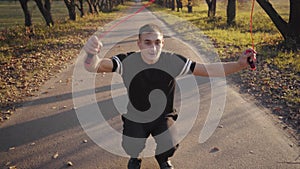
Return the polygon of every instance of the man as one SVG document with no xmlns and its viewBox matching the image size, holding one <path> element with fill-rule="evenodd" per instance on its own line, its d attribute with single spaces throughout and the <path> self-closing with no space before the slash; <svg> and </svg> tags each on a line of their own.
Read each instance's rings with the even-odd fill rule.
<svg viewBox="0 0 300 169">
<path fill-rule="evenodd" d="M 162 31 L 157 25 L 151 24 L 146 24 L 140 28 L 137 44 L 141 51 L 117 55 L 111 58 L 106 58 L 90 57 L 100 52 L 102 44 L 95 35 L 90 38 L 84 48 L 89 56 L 85 61 L 85 69 L 91 72 L 114 72 L 119 73 L 122 77 L 129 97 L 129 101 L 126 114 L 122 115 L 123 125 L 123 135 L 122 146 L 127 154 L 131 157 L 128 163 L 128 169 L 139 169 L 141 165 L 141 160 L 139 156 L 145 146 L 146 139 L 152 134 L 157 144 L 155 157 L 161 169 L 174 169 L 169 159 L 174 153 L 178 147 L 175 138 L 175 131 L 169 129 L 174 123 L 177 117 L 176 113 L 173 106 L 175 86 L 177 77 L 192 74 L 196 76 L 211 76 L 218 77 L 230 74 L 242 70 L 248 66 L 247 58 L 255 59 L 255 51 L 249 50 L 242 55 L 236 62 L 219 63 L 205 64 L 192 61 L 182 56 L 172 53 L 162 51 L 164 44 L 164 40 Z M 223 67 L 224 71 L 219 68 Z"/>
</svg>

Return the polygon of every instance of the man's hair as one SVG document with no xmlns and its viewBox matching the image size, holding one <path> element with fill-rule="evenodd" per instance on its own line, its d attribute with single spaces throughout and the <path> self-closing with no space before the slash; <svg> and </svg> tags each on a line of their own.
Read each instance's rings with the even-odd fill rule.
<svg viewBox="0 0 300 169">
<path fill-rule="evenodd" d="M 149 33 L 153 33 L 157 32 L 163 35 L 163 33 L 159 26 L 158 26 L 155 24 L 150 23 L 152 24 L 147 24 L 143 26 L 139 29 L 139 38 L 140 38 L 142 34 L 146 32 Z"/>
</svg>

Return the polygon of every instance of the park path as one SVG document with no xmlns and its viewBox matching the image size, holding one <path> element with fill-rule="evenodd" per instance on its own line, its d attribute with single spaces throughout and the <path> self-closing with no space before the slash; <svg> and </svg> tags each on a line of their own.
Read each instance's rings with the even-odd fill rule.
<svg viewBox="0 0 300 169">
<path fill-rule="evenodd" d="M 109 152 L 97 145 L 97 140 L 92 140 L 84 130 L 75 111 L 98 105 L 105 108 L 101 111 L 112 128 L 119 132 L 123 127 L 118 113 L 112 109 L 107 109 L 108 105 L 113 105 L 111 97 L 120 97 L 124 95 L 124 90 L 120 79 L 112 74 L 89 74 L 80 68 L 81 53 L 75 63 L 69 66 L 61 73 L 47 82 L 41 89 L 38 96 L 31 98 L 20 107 L 16 111 L 9 121 L 5 121 L 0 127 L 0 168 L 7 168 L 12 165 L 18 168 L 37 169 L 43 168 L 48 169 L 68 168 L 67 161 L 74 163 L 71 168 L 86 169 L 125 169 L 128 158 L 116 155 Z M 248 168 L 277 169 L 287 169 L 300 168 L 299 161 L 299 148 L 293 144 L 293 140 L 278 127 L 270 117 L 267 110 L 257 106 L 249 99 L 245 99 L 232 88 L 222 83 L 222 87 L 226 86 L 226 91 L 220 91 L 220 96 L 226 92 L 225 107 L 220 123 L 211 137 L 203 143 L 199 143 L 199 135 L 205 123 L 209 110 L 216 106 L 211 104 L 212 96 L 210 79 L 200 77 L 196 79 L 201 98 L 199 102 L 193 101 L 194 91 L 184 93 L 181 99 L 176 99 L 176 104 L 185 103 L 179 108 L 188 112 L 196 105 L 200 105 L 198 116 L 192 121 L 183 123 L 181 127 L 192 124 L 192 127 L 186 137 L 181 141 L 180 148 L 172 159 L 174 166 L 178 169 L 217 169 L 232 168 L 243 169 Z M 165 49 L 188 56 L 193 59 L 199 61 L 203 60 L 186 43 L 179 41 L 173 32 L 151 12 L 144 10 L 135 15 L 129 15 L 138 10 L 143 6 L 137 4 L 128 11 L 129 17 L 125 17 L 108 25 L 109 27 L 126 18 L 126 21 L 122 22 L 102 39 L 104 45 L 103 54 L 110 56 L 116 53 L 137 50 L 135 42 L 138 28 L 145 23 L 155 23 L 161 26 L 166 35 L 166 44 Z M 95 128 L 104 139 L 103 142 L 108 145 L 118 142 L 115 138 L 110 136 L 100 125 Z M 142 169 L 153 169 L 159 167 L 153 157 L 144 157 L 142 165 Z M 79 99 L 80 103 L 74 106 L 73 99 Z M 189 116 L 189 114 L 181 113 L 181 117 Z M 91 121 L 91 127 L 96 121 Z"/>
</svg>

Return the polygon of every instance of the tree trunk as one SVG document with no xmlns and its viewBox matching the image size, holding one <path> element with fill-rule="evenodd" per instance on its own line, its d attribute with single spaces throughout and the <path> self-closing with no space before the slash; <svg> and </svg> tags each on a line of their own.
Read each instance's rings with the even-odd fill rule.
<svg viewBox="0 0 300 169">
<path fill-rule="evenodd" d="M 216 0 L 206 0 L 206 2 L 208 6 L 208 17 L 215 17 L 216 11 Z"/>
<path fill-rule="evenodd" d="M 175 0 L 171 0 L 171 10 L 174 11 L 175 9 Z"/>
<path fill-rule="evenodd" d="M 182 1 L 180 0 L 176 0 L 177 11 L 178 13 L 181 9 L 182 12 Z"/>
<path fill-rule="evenodd" d="M 163 7 L 169 8 L 170 7 L 170 3 L 169 0 L 164 0 L 163 3 Z"/>
<path fill-rule="evenodd" d="M 296 44 L 300 45 L 300 12 L 299 14 L 300 8 L 300 1 L 298 0 L 290 0 L 290 7 L 289 24 L 289 29 L 288 38 L 289 38 L 293 39 L 296 43 Z"/>
<path fill-rule="evenodd" d="M 272 6 L 270 2 L 267 0 L 256 0 L 260 6 L 261 6 L 271 19 L 275 25 L 276 27 L 284 38 L 286 42 L 291 43 L 292 46 L 297 45 L 295 46 L 300 46 L 300 21 L 299 23 L 300 17 L 300 12 L 299 14 L 300 8 L 300 1 L 298 0 L 290 0 L 290 9 L 289 22 L 287 23 L 277 12 Z"/>
<path fill-rule="evenodd" d="M 69 19 L 75 21 L 76 21 L 76 17 L 75 4 L 75 0 L 64 0 L 65 3 L 68 10 L 69 15 Z"/>
<path fill-rule="evenodd" d="M 236 0 L 228 0 L 227 9 L 227 24 L 228 26 L 235 25 L 236 9 Z"/>
<path fill-rule="evenodd" d="M 163 6 L 164 3 L 163 0 L 157 0 L 155 1 L 156 3 L 157 4 L 161 6 Z"/>
<path fill-rule="evenodd" d="M 99 13 L 98 10 L 99 4 L 98 6 L 99 2 L 100 1 L 93 0 L 92 3 L 92 9 L 93 13 L 99 14 L 97 13 Z M 100 7 L 99 9 L 101 10 Z"/>
<path fill-rule="evenodd" d="M 30 12 L 29 12 L 27 4 L 28 0 L 19 0 L 20 3 L 24 13 L 25 19 L 25 34 L 30 38 L 34 36 L 34 31 L 32 26 L 32 22 Z"/>
<path fill-rule="evenodd" d="M 188 7 L 188 13 L 192 13 L 192 0 L 188 0 L 187 9 Z"/>
<path fill-rule="evenodd" d="M 109 2 L 108 4 L 107 0 L 102 0 L 101 4 L 102 2 L 102 11 L 105 12 L 109 12 Z"/>
<path fill-rule="evenodd" d="M 98 3 L 98 8 L 101 9 L 99 10 L 104 12 L 105 9 L 104 4 L 105 6 L 104 1 L 105 0 L 100 0 L 102 1 Z"/>
<path fill-rule="evenodd" d="M 32 22 L 30 12 L 29 12 L 27 4 L 28 0 L 19 0 L 20 3 L 23 11 L 24 12 L 25 20 L 25 26 L 28 27 L 32 26 Z"/>
<path fill-rule="evenodd" d="M 83 1 L 84 0 L 78 0 L 79 4 L 80 5 L 76 4 L 75 4 L 77 8 L 80 12 L 80 16 L 83 17 L 84 15 Z"/>
<path fill-rule="evenodd" d="M 109 11 L 112 12 L 113 6 L 113 1 L 111 0 L 109 0 Z"/>
<path fill-rule="evenodd" d="M 288 30 L 288 24 L 277 12 L 273 7 L 271 3 L 267 0 L 256 0 L 260 6 L 261 6 L 271 19 L 277 28 L 284 38 L 285 39 L 287 38 Z"/>
<path fill-rule="evenodd" d="M 46 22 L 47 26 L 53 26 L 54 24 L 54 22 L 52 18 L 51 11 L 51 0 L 47 0 L 43 1 L 46 3 L 44 5 L 42 1 L 43 0 L 35 0 L 36 3 L 40 11 Z"/>
<path fill-rule="evenodd" d="M 90 14 L 94 14 L 93 13 L 92 3 L 91 0 L 86 0 L 88 4 L 89 12 Z"/>
</svg>

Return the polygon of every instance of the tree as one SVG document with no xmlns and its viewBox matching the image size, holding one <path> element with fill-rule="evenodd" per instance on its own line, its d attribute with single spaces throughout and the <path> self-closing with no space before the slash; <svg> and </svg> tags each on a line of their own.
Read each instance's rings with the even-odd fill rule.
<svg viewBox="0 0 300 169">
<path fill-rule="evenodd" d="M 164 7 L 171 8 L 171 0 L 165 0 L 164 3 Z"/>
<path fill-rule="evenodd" d="M 192 13 L 192 9 L 193 3 L 192 5 L 192 0 L 188 0 L 187 9 L 188 7 L 188 13 Z"/>
<path fill-rule="evenodd" d="M 208 17 L 215 17 L 216 11 L 216 0 L 206 0 L 206 2 L 208 6 Z"/>
<path fill-rule="evenodd" d="M 32 22 L 31 15 L 28 9 L 28 5 L 27 4 L 28 0 L 19 0 L 21 6 L 24 14 L 25 20 L 25 26 L 28 27 L 32 26 Z"/>
<path fill-rule="evenodd" d="M 54 24 L 54 22 L 52 18 L 51 9 L 51 0 L 44 0 L 44 4 L 42 1 L 43 0 L 35 0 L 37 6 L 42 15 L 46 22 L 47 26 L 53 26 Z M 32 26 L 32 21 L 30 12 L 27 5 L 29 0 L 19 0 L 20 3 L 25 17 L 25 26 L 28 27 Z"/>
<path fill-rule="evenodd" d="M 112 10 L 112 1 L 110 0 L 102 0 L 101 3 L 100 7 L 101 5 L 101 9 L 100 10 L 104 12 L 111 12 Z"/>
<path fill-rule="evenodd" d="M 236 0 L 228 0 L 227 9 L 227 24 L 228 26 L 235 25 L 236 9 Z"/>
<path fill-rule="evenodd" d="M 175 0 L 171 0 L 171 10 L 174 11 L 175 9 Z"/>
<path fill-rule="evenodd" d="M 180 10 L 180 8 L 182 12 L 182 0 L 176 0 L 177 12 L 181 11 Z"/>
<path fill-rule="evenodd" d="M 102 9 L 102 6 L 98 3 L 100 3 L 99 0 L 87 0 L 87 1 L 89 8 L 89 13 L 93 14 L 94 13 L 98 13 L 98 8 L 101 9 Z M 102 4 L 103 2 L 103 0 L 102 0 Z"/>
<path fill-rule="evenodd" d="M 165 5 L 164 4 L 168 5 L 169 1 L 170 0 L 156 0 L 155 3 L 161 6 Z"/>
<path fill-rule="evenodd" d="M 42 1 L 43 0 L 35 0 L 36 3 L 40 11 L 46 22 L 47 26 L 53 26 L 54 24 L 54 22 L 52 18 L 51 9 L 51 0 L 44 0 L 44 4 Z"/>
<path fill-rule="evenodd" d="M 75 4 L 75 5 L 80 12 L 80 16 L 83 17 L 84 15 L 84 9 L 83 4 L 83 0 L 78 0 L 79 4 Z"/>
<path fill-rule="evenodd" d="M 299 14 L 300 8 L 300 1 L 298 0 L 290 0 L 290 2 L 289 21 L 287 22 L 281 17 L 273 7 L 269 0 L 256 0 L 260 6 L 261 6 L 271 19 L 285 40 L 285 41 L 299 46 L 300 44 L 300 12 Z"/>
<path fill-rule="evenodd" d="M 54 24 L 54 22 L 52 18 L 51 11 L 51 0 L 44 0 L 44 4 L 41 0 L 35 0 L 37 6 L 42 15 L 46 22 L 46 25 L 49 26 L 53 26 Z M 30 0 L 19 0 L 21 6 L 24 14 L 25 20 L 26 33 L 30 38 L 34 36 L 34 31 L 32 25 L 32 20 L 30 12 L 28 8 L 28 1 Z"/>
<path fill-rule="evenodd" d="M 65 3 L 68 10 L 69 15 L 69 19 L 75 21 L 76 19 L 76 15 L 75 4 L 75 0 L 64 0 Z"/>
</svg>

